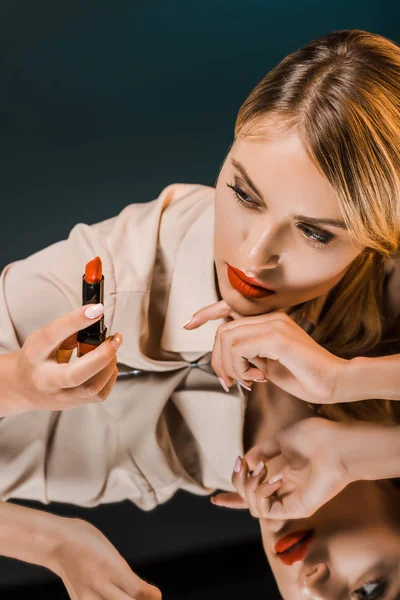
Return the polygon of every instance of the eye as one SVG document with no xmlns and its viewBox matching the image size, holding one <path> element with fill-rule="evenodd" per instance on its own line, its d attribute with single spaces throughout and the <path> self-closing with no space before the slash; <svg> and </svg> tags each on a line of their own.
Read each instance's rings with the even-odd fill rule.
<svg viewBox="0 0 400 600">
<path fill-rule="evenodd" d="M 335 237 L 334 235 L 326 232 L 323 234 L 315 231 L 304 225 L 299 225 L 298 228 L 304 232 L 310 244 L 317 247 L 324 247 L 326 248 Z"/>
<path fill-rule="evenodd" d="M 247 194 L 236 184 L 230 184 L 226 183 L 227 187 L 232 189 L 234 194 L 235 198 L 240 205 L 252 208 L 256 208 L 260 205 L 256 202 Z"/>
<path fill-rule="evenodd" d="M 314 247 L 321 248 L 327 248 L 330 243 L 335 237 L 333 234 L 325 232 L 324 234 L 315 231 L 304 225 L 299 225 L 298 229 L 302 230 L 307 243 Z M 227 187 L 232 189 L 236 200 L 240 206 L 244 206 L 248 208 L 255 209 L 259 208 L 260 206 L 251 196 L 247 194 L 236 184 L 230 184 L 226 183 Z"/>
<path fill-rule="evenodd" d="M 386 592 L 388 585 L 385 580 L 380 580 L 380 581 L 368 583 L 354 591 L 352 595 L 355 599 L 360 600 L 377 600 L 383 598 L 383 594 Z"/>
</svg>

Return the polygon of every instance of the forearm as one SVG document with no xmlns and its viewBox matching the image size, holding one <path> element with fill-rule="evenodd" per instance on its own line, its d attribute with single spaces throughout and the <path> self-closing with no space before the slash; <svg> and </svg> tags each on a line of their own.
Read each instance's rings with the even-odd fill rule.
<svg viewBox="0 0 400 600">
<path fill-rule="evenodd" d="M 357 357 L 348 361 L 335 398 L 337 402 L 348 402 L 371 399 L 394 400 L 400 400 L 400 354 L 381 357 Z"/>
<path fill-rule="evenodd" d="M 56 572 L 55 554 L 60 542 L 60 522 L 66 518 L 42 511 L 6 502 L 0 501 L 0 555 L 9 557 L 48 568 Z"/>
<path fill-rule="evenodd" d="M 337 441 L 337 446 L 340 450 L 342 461 L 352 480 L 376 480 L 400 477 L 400 425 L 380 425 L 372 423 L 358 422 L 357 423 L 339 424 L 340 430 Z"/>
</svg>

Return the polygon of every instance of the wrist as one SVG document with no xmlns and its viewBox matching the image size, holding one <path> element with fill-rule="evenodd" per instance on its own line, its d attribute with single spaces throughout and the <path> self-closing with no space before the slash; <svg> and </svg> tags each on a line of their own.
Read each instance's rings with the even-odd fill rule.
<svg viewBox="0 0 400 600">
<path fill-rule="evenodd" d="M 30 508 L 3 501 L 0 504 L 0 555 L 1 555 L 48 568 L 58 574 L 58 568 L 54 557 L 60 542 L 61 523 L 65 518 L 40 510 Z"/>
<path fill-rule="evenodd" d="M 34 546 L 37 551 L 37 555 L 35 563 L 49 569 L 57 575 L 61 577 L 61 565 L 59 560 L 60 550 L 64 543 L 64 536 L 63 534 L 65 527 L 68 527 L 68 522 L 70 519 L 49 513 L 45 513 L 47 518 L 35 529 L 34 538 Z"/>
<path fill-rule="evenodd" d="M 340 423 L 340 429 L 336 441 L 342 463 L 350 481 L 388 479 L 400 477 L 400 427 L 396 425 L 378 424 L 365 422 Z"/>
<path fill-rule="evenodd" d="M 400 400 L 400 355 L 391 355 L 382 357 L 368 357 L 358 356 L 347 361 L 343 369 L 335 395 L 335 402 L 341 403 L 358 401 L 371 399 L 394 400 Z"/>
</svg>

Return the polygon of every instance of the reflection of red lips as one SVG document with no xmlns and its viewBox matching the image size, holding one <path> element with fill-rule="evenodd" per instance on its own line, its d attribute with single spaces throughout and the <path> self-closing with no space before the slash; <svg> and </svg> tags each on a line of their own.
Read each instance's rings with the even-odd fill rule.
<svg viewBox="0 0 400 600">
<path fill-rule="evenodd" d="M 254 298 L 262 298 L 271 295 L 276 291 L 268 289 L 263 286 L 256 284 L 254 279 L 250 278 L 246 276 L 239 270 L 227 264 L 227 269 L 228 277 L 229 281 L 233 287 L 243 295 L 247 297 Z"/>
<path fill-rule="evenodd" d="M 300 531 L 294 532 L 285 536 L 278 541 L 275 546 L 275 551 L 279 559 L 286 565 L 291 565 L 304 559 L 310 547 L 314 533 L 312 530 L 304 530 Z"/>
</svg>

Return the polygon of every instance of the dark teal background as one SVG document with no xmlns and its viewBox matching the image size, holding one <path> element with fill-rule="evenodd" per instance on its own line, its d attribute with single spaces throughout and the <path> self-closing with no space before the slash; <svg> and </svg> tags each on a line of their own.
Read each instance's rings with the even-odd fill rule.
<svg viewBox="0 0 400 600">
<path fill-rule="evenodd" d="M 9 0 L 0 2 L 0 194 L 1 210 L 0 267 L 66 237 L 76 222 L 93 223 L 115 215 L 128 203 L 148 201 L 156 197 L 164 186 L 174 182 L 193 182 L 213 185 L 232 136 L 237 111 L 249 92 L 268 71 L 287 54 L 313 38 L 335 29 L 360 28 L 379 33 L 400 42 L 400 9 L 397 1 L 336 0 L 327 2 L 287 0 L 283 2 L 219 0 L 157 2 L 61 0 Z"/>
</svg>

